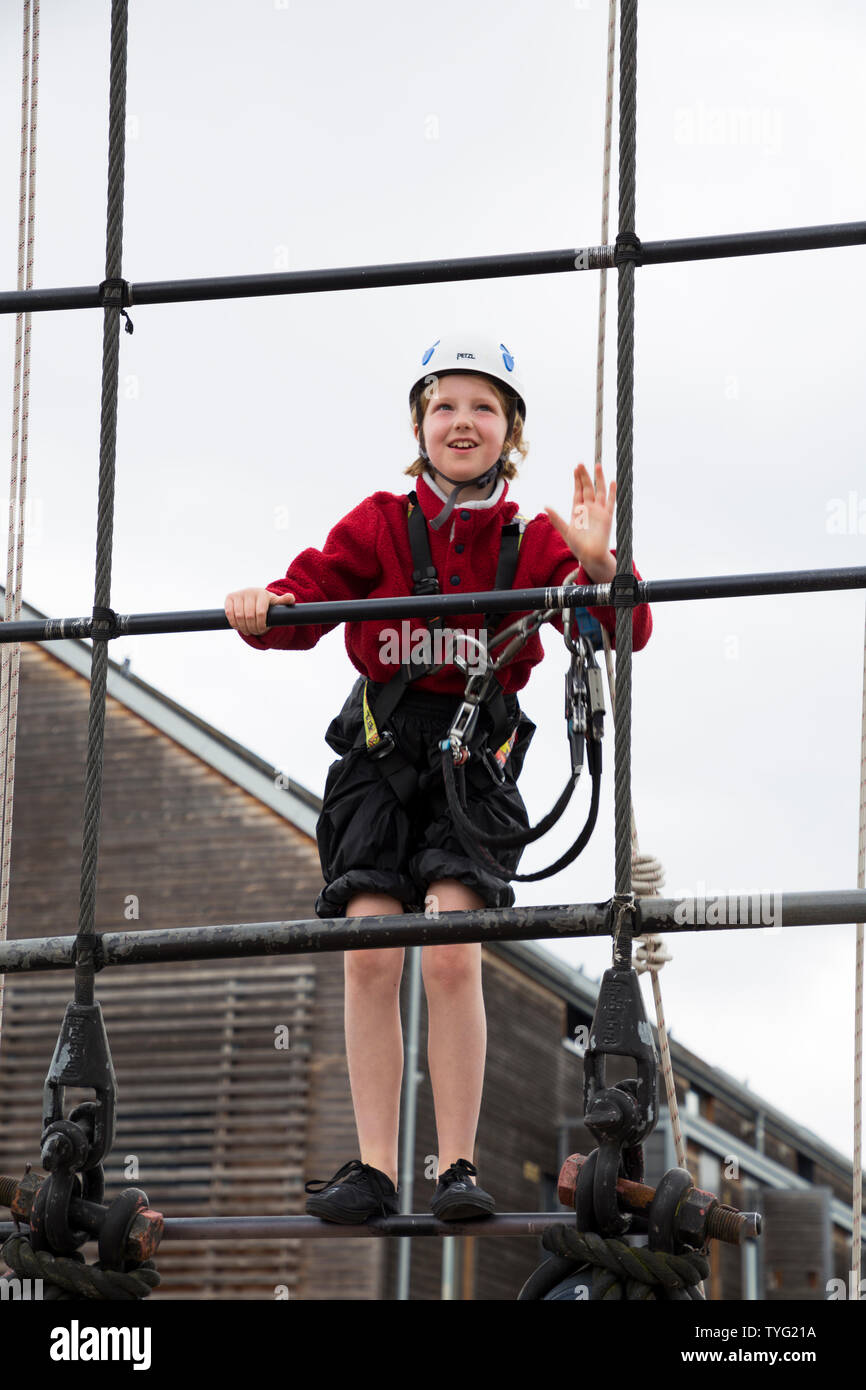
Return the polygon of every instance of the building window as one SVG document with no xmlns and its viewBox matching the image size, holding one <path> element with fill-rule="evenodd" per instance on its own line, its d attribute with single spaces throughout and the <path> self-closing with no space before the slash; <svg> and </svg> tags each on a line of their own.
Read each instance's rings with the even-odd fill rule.
<svg viewBox="0 0 866 1390">
<path fill-rule="evenodd" d="M 797 1152 L 797 1172 L 799 1176 L 809 1182 L 814 1182 L 815 1178 L 815 1167 L 814 1160 L 806 1155 Z"/>
<path fill-rule="evenodd" d="M 700 1153 L 698 1165 L 698 1187 L 703 1190 L 717 1195 L 720 1191 L 721 1181 L 721 1165 L 719 1159 L 713 1154 L 704 1151 Z"/>
</svg>

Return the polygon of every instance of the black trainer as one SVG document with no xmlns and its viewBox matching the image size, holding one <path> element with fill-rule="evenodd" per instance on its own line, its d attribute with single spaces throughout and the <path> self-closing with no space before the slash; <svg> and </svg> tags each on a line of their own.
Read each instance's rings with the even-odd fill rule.
<svg viewBox="0 0 866 1390">
<path fill-rule="evenodd" d="M 491 1195 L 469 1180 L 470 1176 L 476 1176 L 477 1170 L 471 1162 L 461 1158 L 440 1175 L 431 1204 L 432 1213 L 439 1219 L 461 1221 L 491 1215 L 496 1207 Z"/>
<path fill-rule="evenodd" d="M 363 1224 L 370 1216 L 388 1216 L 397 1214 L 399 1207 L 396 1189 L 387 1174 L 357 1160 L 352 1160 L 341 1167 L 331 1180 L 315 1180 L 305 1183 L 305 1192 L 314 1194 L 306 1201 L 306 1213 L 340 1224 Z"/>
</svg>

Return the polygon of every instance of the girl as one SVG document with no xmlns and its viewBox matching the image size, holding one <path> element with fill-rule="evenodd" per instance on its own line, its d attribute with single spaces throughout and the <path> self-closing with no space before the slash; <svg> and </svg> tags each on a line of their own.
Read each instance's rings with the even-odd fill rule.
<svg viewBox="0 0 866 1390">
<path fill-rule="evenodd" d="M 266 627 L 269 606 L 440 592 L 490 591 L 496 584 L 504 528 L 514 520 L 518 506 L 508 499 L 508 482 L 517 472 L 511 454 L 524 458 L 526 405 L 511 353 L 500 343 L 463 333 L 439 340 L 422 355 L 408 397 L 419 456 L 406 472 L 417 479 L 416 494 L 373 493 L 335 525 L 322 550 L 306 549 L 292 562 L 284 578 L 226 596 L 227 621 L 255 648 L 311 648 L 331 626 Z M 361 675 L 325 738 L 340 758 L 329 770 L 317 835 L 325 886 L 315 905 L 319 917 L 353 917 L 512 906 L 515 894 L 456 835 L 448 814 L 438 750 L 465 691 L 465 674 L 452 663 L 438 667 L 430 650 L 431 628 L 415 618 L 410 624 L 388 621 L 345 624 L 346 651 Z M 399 996 L 404 950 L 352 950 L 344 954 L 346 1050 L 361 1158 L 349 1161 L 327 1182 L 308 1183 L 307 1211 L 334 1222 L 353 1223 L 397 1212 L 397 1142 L 403 1051 Z M 424 946 L 422 970 L 428 1008 L 428 1057 L 438 1136 L 438 1183 L 430 1206 L 439 1219 L 463 1220 L 492 1213 L 494 1199 L 475 1182 L 474 1152 L 486 1050 L 480 943 Z M 549 507 L 525 525 L 512 578 L 498 587 L 558 586 L 579 566 L 576 583 L 610 582 L 617 568 L 608 544 L 617 485 L 607 487 L 600 466 L 593 481 L 582 463 L 574 472 L 573 510 L 568 522 Z M 529 824 L 516 781 L 535 726 L 522 714 L 516 696 L 544 651 L 536 633 L 499 673 L 504 703 L 482 705 L 478 740 L 464 772 L 468 812 L 482 829 L 503 832 Z M 642 604 L 633 610 L 633 650 L 644 647 L 652 630 L 649 608 Z M 461 624 L 470 644 L 486 621 L 473 614 Z M 588 610 L 614 635 L 615 609 Z M 514 873 L 520 850 L 497 856 Z M 492 626 L 506 626 L 516 615 L 500 615 Z M 511 729 L 500 747 L 503 716 Z"/>
</svg>

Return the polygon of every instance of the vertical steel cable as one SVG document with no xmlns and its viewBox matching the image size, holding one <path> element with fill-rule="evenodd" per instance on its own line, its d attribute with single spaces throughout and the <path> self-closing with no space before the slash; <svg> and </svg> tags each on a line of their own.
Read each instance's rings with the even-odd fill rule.
<svg viewBox="0 0 866 1390">
<path fill-rule="evenodd" d="M 19 620 L 21 613 L 29 424 L 29 390 L 31 313 L 16 316 L 16 324 L 6 580 L 4 621 Z M 23 0 L 21 130 L 19 185 L 18 290 L 33 288 L 33 246 L 35 234 L 35 186 L 39 45 L 39 0 Z M 0 940 L 7 939 L 18 692 L 20 665 L 20 644 L 3 644 L 0 684 L 0 747 L 3 759 L 2 866 L 0 870 Z M 0 975 L 0 1032 L 2 1036 L 4 980 Z"/>
<path fill-rule="evenodd" d="M 686 1159 L 659 979 L 659 968 L 664 957 L 663 944 L 659 938 L 650 937 L 645 943 L 648 957 L 656 1014 L 662 1068 L 678 1166 L 685 1167 Z M 608 243 L 610 170 L 611 162 L 613 93 L 617 0 L 610 0 L 609 8 L 601 221 L 600 245 Z M 595 466 L 601 466 L 603 457 L 603 418 L 606 323 L 606 267 L 600 270 L 597 348 Z M 632 871 L 638 865 L 637 893 L 658 894 L 664 878 L 660 864 L 649 855 L 640 856 L 635 816 L 631 810 Z M 609 635 L 602 627 L 602 637 L 614 721 L 616 716 L 615 680 Z"/>
<path fill-rule="evenodd" d="M 95 901 L 104 750 L 104 735 L 108 656 L 106 640 L 94 640 L 92 646 L 88 738 L 78 936 L 76 948 L 75 1003 L 92 1004 L 95 967 Z M 100 457 L 94 606 L 109 608 L 111 571 L 117 414 L 120 314 L 117 307 L 104 309 Z M 113 0 L 111 30 L 106 256 L 106 279 L 118 279 L 121 274 L 124 171 L 128 0 Z"/>
<path fill-rule="evenodd" d="M 617 0 L 610 0 L 609 11 L 603 159 L 602 206 L 600 244 L 607 245 L 609 222 L 609 199 L 612 135 L 612 118 Z M 599 273 L 599 303 L 597 345 L 595 464 L 600 465 L 602 461 L 605 341 L 606 327 L 607 281 L 607 269 L 603 266 Z"/>
<path fill-rule="evenodd" d="M 633 491 L 632 486 L 633 443 L 634 303 L 634 259 L 622 259 L 618 264 L 617 421 L 617 575 L 632 576 Z M 615 894 L 631 895 L 631 801 L 630 774 L 632 622 L 633 608 L 621 605 L 616 612 L 616 677 L 618 694 L 615 721 Z M 636 40 L 637 0 L 623 0 L 621 11 L 620 52 L 619 177 L 619 239 L 635 232 L 636 87 Z"/>
</svg>

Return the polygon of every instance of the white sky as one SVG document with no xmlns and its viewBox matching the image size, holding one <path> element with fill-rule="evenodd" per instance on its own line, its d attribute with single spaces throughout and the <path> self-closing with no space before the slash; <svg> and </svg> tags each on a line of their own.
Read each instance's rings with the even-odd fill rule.
<svg viewBox="0 0 866 1390">
<path fill-rule="evenodd" d="M 576 247 L 599 242 L 607 6 L 602 0 L 418 4 L 132 0 L 130 26 L 124 273 L 132 282 Z M 509 344 L 527 385 L 529 457 L 512 491 L 524 512 L 568 508 L 574 464 L 593 459 L 597 273 L 133 309 L 134 337 L 123 334 L 112 605 L 122 613 L 221 607 L 227 591 L 271 582 L 366 494 L 409 487 L 402 470 L 414 457 L 405 398 L 418 354 L 453 323 L 477 323 Z M 636 274 L 635 561 L 646 579 L 864 564 L 865 532 L 862 247 L 644 268 Z M 856 887 L 864 601 L 862 592 L 655 605 L 653 638 L 634 663 L 633 795 L 641 844 L 664 861 L 669 895 Z M 637 233 L 645 240 L 857 220 L 863 217 L 865 15 L 854 0 L 734 0 L 720 8 L 658 0 L 639 7 Z M 851 1155 L 854 926 L 669 937 L 675 960 L 661 976 L 673 1036 Z M 92 609 L 98 454 L 101 314 L 62 312 L 34 315 L 25 599 L 55 617 Z M 154 636 L 112 643 L 113 658 L 319 793 L 332 755 L 322 735 L 354 679 L 339 628 L 310 653 L 254 653 L 233 633 Z M 95 285 L 104 275 L 109 5 L 91 0 L 42 0 L 35 285 Z M 565 650 L 552 632 L 522 703 L 540 726 L 521 784 L 534 822 L 568 776 L 561 701 Z M 20 5 L 0 11 L 0 174 L 3 283 L 14 288 L 17 255 Z M 613 887 L 613 719 L 607 718 L 604 799 L 594 840 L 577 864 L 554 880 L 519 888 L 519 903 L 604 901 Z M 550 862 L 574 836 L 588 805 L 585 787 L 565 829 L 526 851 L 523 872 Z M 609 476 L 614 455 L 615 282 L 611 276 L 605 452 Z M 609 964 L 609 941 L 551 947 L 595 976 Z M 2 333 L 0 418 L 11 419 L 13 319 Z"/>
</svg>

